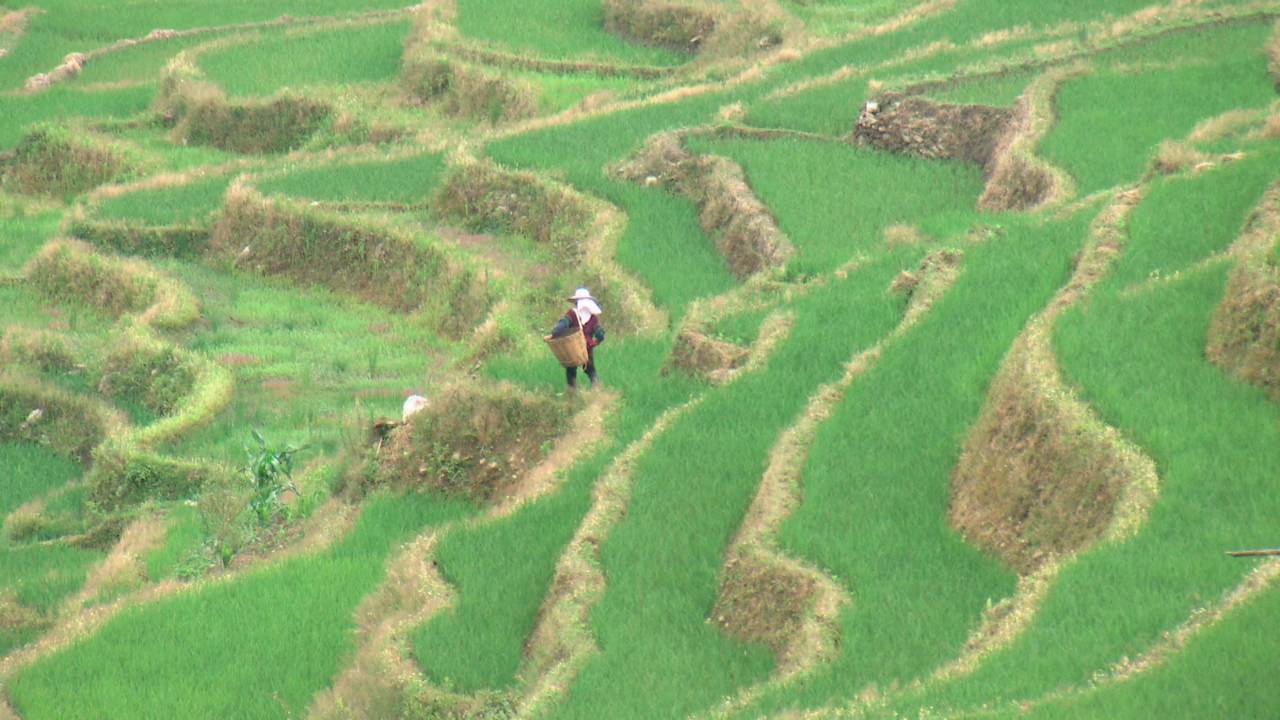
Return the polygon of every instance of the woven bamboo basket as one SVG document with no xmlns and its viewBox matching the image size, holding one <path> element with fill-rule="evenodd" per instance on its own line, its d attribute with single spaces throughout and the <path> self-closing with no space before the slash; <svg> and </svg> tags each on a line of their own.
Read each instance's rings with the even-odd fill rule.
<svg viewBox="0 0 1280 720">
<path fill-rule="evenodd" d="M 587 364 L 589 358 L 585 338 L 580 328 L 575 333 L 558 338 L 554 338 L 549 335 L 543 338 L 563 367 L 581 367 Z"/>
</svg>

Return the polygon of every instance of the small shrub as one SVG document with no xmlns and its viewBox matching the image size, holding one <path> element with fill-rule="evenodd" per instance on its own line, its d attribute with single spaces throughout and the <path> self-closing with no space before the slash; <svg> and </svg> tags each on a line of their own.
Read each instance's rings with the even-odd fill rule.
<svg viewBox="0 0 1280 720">
<path fill-rule="evenodd" d="M 91 143 L 75 138 L 63 129 L 47 126 L 30 131 L 14 150 L 0 157 L 0 189 L 22 194 L 43 195 L 68 198 L 110 181 L 124 174 L 128 168 L 124 158 L 104 145 Z"/>
<path fill-rule="evenodd" d="M 461 219 L 468 228 L 476 232 L 505 233 L 525 236 L 562 254 L 574 256 L 588 233 L 593 215 L 585 204 L 566 190 L 552 186 L 530 173 L 509 171 L 487 162 L 471 162 L 456 166 L 450 170 L 432 200 L 433 209 L 440 214 Z"/>
<path fill-rule="evenodd" d="M 0 375 L 0 440 L 33 443 L 43 445 L 58 453 L 85 462 L 89 460 L 95 447 L 100 444 L 116 421 L 90 402 L 55 388 L 30 380 Z"/>
<path fill-rule="evenodd" d="M 136 333 L 127 333 L 108 351 L 98 389 L 105 395 L 141 404 L 159 416 L 169 415 L 175 412 L 184 398 L 191 392 L 195 382 L 195 373 L 188 361 L 178 349 L 169 345 L 148 340 Z"/>
<path fill-rule="evenodd" d="M 271 448 L 258 430 L 252 430 L 252 437 L 255 444 L 245 448 L 248 459 L 246 470 L 252 489 L 249 506 L 257 519 L 259 526 L 266 526 L 278 518 L 289 519 L 289 508 L 281 502 L 281 494 L 287 490 L 300 495 L 292 479 L 294 456 L 301 449 L 289 445 L 279 448 Z"/>
</svg>

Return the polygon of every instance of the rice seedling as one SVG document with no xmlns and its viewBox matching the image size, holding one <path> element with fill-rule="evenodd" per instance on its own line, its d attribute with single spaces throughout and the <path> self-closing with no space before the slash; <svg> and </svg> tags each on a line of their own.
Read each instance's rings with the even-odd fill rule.
<svg viewBox="0 0 1280 720">
<path fill-rule="evenodd" d="M 457 24 L 464 37 L 512 51 L 548 58 L 586 60 L 643 65 L 678 65 L 687 57 L 673 51 L 630 44 L 606 32 L 603 27 L 603 11 L 600 3 L 581 0 L 520 2 L 516 0 L 461 0 L 458 4 Z"/>
<path fill-rule="evenodd" d="M 368 25 L 355 24 L 316 31 L 270 31 L 248 36 L 222 49 L 200 53 L 197 62 L 207 78 L 235 98 L 270 95 L 286 88 L 299 89 L 309 86 L 368 83 L 392 80 L 399 70 L 403 44 L 409 30 L 409 21 L 400 21 Z"/>
<path fill-rule="evenodd" d="M 380 202 L 413 204 L 426 202 L 444 171 L 444 160 L 439 154 L 424 154 L 389 160 L 355 162 L 343 165 L 327 165 L 311 168 L 302 168 L 289 173 L 257 182 L 258 189 L 265 194 L 281 194 L 326 202 Z"/>
<path fill-rule="evenodd" d="M 378 584 L 390 549 L 425 529 L 467 515 L 469 505 L 423 494 L 403 497 L 386 496 L 367 502 L 355 529 L 327 551 L 298 557 L 236 578 L 202 586 L 155 603 L 127 608 L 94 636 L 22 670 L 7 686 L 12 703 L 24 716 L 91 717 L 135 717 L 143 715 L 234 716 L 248 718 L 282 718 L 303 711 L 313 694 L 328 682 L 351 647 L 352 614 L 361 597 Z M 64 689 L 75 686 L 78 690 L 72 698 Z"/>
</svg>

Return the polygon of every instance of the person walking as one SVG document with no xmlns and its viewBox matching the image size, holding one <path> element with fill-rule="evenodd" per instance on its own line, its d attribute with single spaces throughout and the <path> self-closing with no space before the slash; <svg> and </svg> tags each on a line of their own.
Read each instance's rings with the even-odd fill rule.
<svg viewBox="0 0 1280 720">
<path fill-rule="evenodd" d="M 604 341 L 605 334 L 599 320 L 602 310 L 597 301 L 586 287 L 580 287 L 567 300 L 574 305 L 557 324 L 552 333 L 552 337 L 561 337 L 581 327 L 587 350 L 587 363 L 582 366 L 593 388 L 598 378 L 594 358 L 594 348 Z M 567 386 L 571 389 L 576 388 L 576 382 L 578 367 L 572 366 L 565 368 Z"/>
</svg>

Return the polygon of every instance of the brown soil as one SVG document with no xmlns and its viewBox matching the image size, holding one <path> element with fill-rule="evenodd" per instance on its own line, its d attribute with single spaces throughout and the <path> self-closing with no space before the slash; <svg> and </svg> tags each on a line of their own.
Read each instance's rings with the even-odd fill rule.
<svg viewBox="0 0 1280 720">
<path fill-rule="evenodd" d="M 218 356 L 216 359 L 218 363 L 228 367 L 240 367 L 257 364 L 262 360 L 256 356 L 247 354 L 227 353 Z"/>
<path fill-rule="evenodd" d="M 1005 133 L 1013 115 L 1010 109 L 981 105 L 954 105 L 938 103 L 919 97 L 907 97 L 897 93 L 886 93 L 864 106 L 853 131 L 854 141 L 890 152 L 908 154 L 926 158 L 958 159 L 987 168 L 1001 137 Z"/>
<path fill-rule="evenodd" d="M 604 0 L 604 26 L 606 31 L 636 43 L 694 53 L 715 30 L 718 20 L 718 15 L 713 8 L 702 4 L 673 2 L 669 0 Z"/>
</svg>

